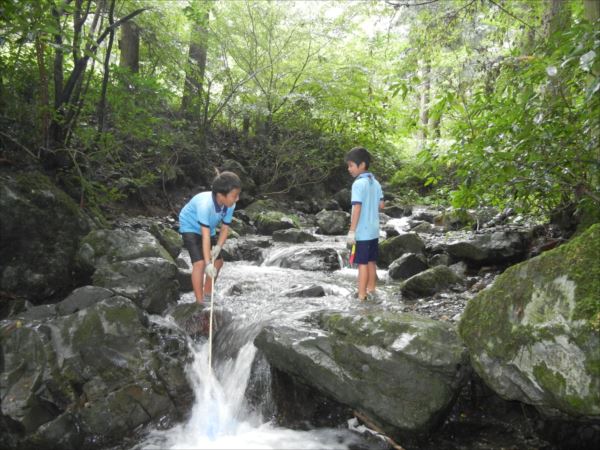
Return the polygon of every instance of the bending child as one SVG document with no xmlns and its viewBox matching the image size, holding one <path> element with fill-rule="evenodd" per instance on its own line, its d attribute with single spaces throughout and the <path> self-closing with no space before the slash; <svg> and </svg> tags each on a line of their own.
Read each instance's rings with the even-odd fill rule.
<svg viewBox="0 0 600 450">
<path fill-rule="evenodd" d="M 203 303 L 205 298 L 210 298 L 213 282 L 223 265 L 223 260 L 220 254 L 223 245 L 228 235 L 228 231 L 241 190 L 241 182 L 238 176 L 231 172 L 222 172 L 213 180 L 212 191 L 208 191 L 197 194 L 183 207 L 179 215 L 180 229 L 184 244 L 189 253 L 193 267 L 191 277 L 196 302 Z M 216 236 L 216 227 L 222 223 L 218 240 Z"/>
<path fill-rule="evenodd" d="M 382 190 L 380 184 L 368 170 L 371 159 L 369 152 L 364 147 L 355 147 L 347 153 L 345 159 L 350 175 L 355 178 L 352 187 L 351 201 L 352 209 L 350 229 L 347 238 L 347 244 L 351 247 L 355 244 L 355 257 L 354 261 L 358 266 L 358 299 L 364 301 L 368 294 L 374 294 L 376 287 L 376 265 L 379 254 L 379 212 L 384 206 Z"/>
</svg>

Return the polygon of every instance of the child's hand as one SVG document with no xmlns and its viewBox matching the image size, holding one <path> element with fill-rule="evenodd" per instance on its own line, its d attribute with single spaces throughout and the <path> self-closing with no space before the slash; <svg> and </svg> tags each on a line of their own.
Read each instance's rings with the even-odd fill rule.
<svg viewBox="0 0 600 450">
<path fill-rule="evenodd" d="M 348 247 L 351 248 L 356 242 L 355 235 L 355 231 L 349 231 L 346 242 Z"/>
<path fill-rule="evenodd" d="M 210 277 L 210 278 L 215 279 L 218 273 L 218 271 L 214 264 L 210 263 L 205 269 L 205 274 Z"/>
<path fill-rule="evenodd" d="M 221 251 L 221 246 L 217 244 L 217 245 L 214 246 L 211 251 L 211 257 L 212 261 L 215 261 L 218 257 Z"/>
</svg>

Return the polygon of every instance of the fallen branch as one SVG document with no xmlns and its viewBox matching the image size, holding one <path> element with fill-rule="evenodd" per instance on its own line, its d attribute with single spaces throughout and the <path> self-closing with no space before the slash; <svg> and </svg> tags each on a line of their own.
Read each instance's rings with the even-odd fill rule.
<svg viewBox="0 0 600 450">
<path fill-rule="evenodd" d="M 361 421 L 369 428 L 380 434 L 391 447 L 397 450 L 405 450 L 404 448 L 388 436 L 376 425 L 365 415 L 356 411 L 353 411 L 354 415 Z"/>
</svg>

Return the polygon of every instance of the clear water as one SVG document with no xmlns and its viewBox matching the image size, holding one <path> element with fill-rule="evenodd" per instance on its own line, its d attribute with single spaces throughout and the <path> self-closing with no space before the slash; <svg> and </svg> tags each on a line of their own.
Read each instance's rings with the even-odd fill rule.
<svg viewBox="0 0 600 450">
<path fill-rule="evenodd" d="M 352 296 L 356 282 L 356 270 L 348 267 L 331 273 L 286 269 L 274 266 L 258 265 L 247 262 L 226 263 L 216 286 L 215 304 L 233 312 L 233 322 L 220 331 L 213 347 L 213 370 L 208 369 L 208 343 L 190 343 L 194 358 L 187 370 L 195 395 L 195 401 L 189 420 L 170 429 L 152 431 L 133 449 L 324 449 L 349 449 L 364 441 L 358 434 L 346 429 L 317 429 L 302 431 L 279 427 L 257 413 L 260 409 L 247 404 L 245 394 L 250 378 L 252 364 L 257 351 L 252 342 L 264 325 L 272 321 L 293 323 L 296 319 L 313 310 L 328 309 L 362 309 L 370 307 L 360 303 Z M 324 287 L 327 296 L 316 298 L 286 297 L 285 291 L 301 286 L 308 286 L 316 284 Z M 276 264 L 276 256 L 291 251 L 302 251 L 316 244 L 312 243 L 299 245 L 280 244 L 265 250 L 267 264 Z M 332 247 L 339 251 L 341 260 L 347 258 L 344 242 L 338 238 L 326 238 L 316 246 Z M 386 285 L 382 282 L 380 302 L 387 301 Z M 192 292 L 182 295 L 181 302 L 194 301 Z M 385 280 L 387 272 L 381 271 L 379 277 Z"/>
</svg>

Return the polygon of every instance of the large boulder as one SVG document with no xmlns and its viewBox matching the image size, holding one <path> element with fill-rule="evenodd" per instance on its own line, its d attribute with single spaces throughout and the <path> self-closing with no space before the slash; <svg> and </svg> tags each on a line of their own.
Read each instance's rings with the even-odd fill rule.
<svg viewBox="0 0 600 450">
<path fill-rule="evenodd" d="M 78 263 L 82 270 L 90 273 L 94 284 L 114 291 L 134 301 L 137 305 L 153 314 L 160 314 L 170 305 L 176 302 L 179 295 L 178 270 L 173 258 L 151 233 L 141 230 L 94 230 L 83 239 L 77 254 Z"/>
<path fill-rule="evenodd" d="M 464 239 L 458 239 L 446 245 L 446 252 L 453 258 L 457 260 L 463 260 L 472 265 L 478 266 L 491 264 L 514 263 L 520 261 L 526 256 L 528 247 L 531 240 L 531 234 L 529 231 L 517 230 L 508 230 L 504 231 L 495 231 L 491 233 L 477 234 Z"/>
<path fill-rule="evenodd" d="M 179 295 L 179 288 L 177 280 L 178 268 L 174 263 L 163 258 L 151 257 L 144 257 L 131 260 L 119 261 L 98 267 L 93 276 L 94 285 L 108 288 L 117 293 L 134 301 L 138 306 L 152 314 L 161 314 L 170 305 L 176 302 Z"/>
<path fill-rule="evenodd" d="M 345 234 L 348 232 L 350 224 L 350 214 L 344 211 L 321 210 L 316 216 L 317 223 L 320 233 L 327 235 L 340 235 Z"/>
<path fill-rule="evenodd" d="M 264 328 L 255 340 L 255 344 L 265 355 L 271 365 L 297 378 L 303 383 L 315 388 L 338 402 L 356 409 L 389 434 L 402 442 L 405 437 L 419 437 L 427 434 L 440 423 L 451 406 L 465 378 L 467 362 L 466 352 L 453 328 L 447 324 L 414 315 L 384 312 L 362 315 L 337 312 L 318 312 L 306 317 L 302 323 L 291 325 L 271 325 Z"/>
<path fill-rule="evenodd" d="M 28 318 L 24 315 L 0 322 L 1 344 L 3 362 L 0 374 L 1 420 L 0 447 L 50 449 L 105 448 L 107 444 L 119 442 L 135 428 L 153 421 L 182 418 L 182 412 L 189 409 L 193 395 L 183 367 L 191 359 L 185 336 L 175 329 L 149 322 L 145 313 L 129 300 L 105 290 L 88 289 L 89 299 L 83 290 L 75 294 L 81 303 L 91 306 L 66 315 L 57 315 L 37 320 Z M 66 300 L 65 311 L 74 310 Z"/>
<path fill-rule="evenodd" d="M 406 233 L 386 239 L 380 243 L 379 258 L 379 262 L 386 267 L 406 253 L 423 254 L 425 249 L 425 242 L 415 233 Z"/>
<path fill-rule="evenodd" d="M 546 416 L 600 420 L 600 224 L 596 224 L 571 242 L 518 265 L 511 267 L 496 279 L 495 283 L 469 302 L 460 322 L 460 335 L 469 349 L 473 366 L 489 386 L 506 399 L 517 400 L 533 405 Z"/>
<path fill-rule="evenodd" d="M 1 172 L 0 177 L 0 275 L 0 290 L 16 296 L 23 296 L 35 302 L 40 302 L 47 298 L 66 293 L 73 288 L 77 278 L 75 262 L 75 255 L 81 238 L 89 231 L 90 223 L 75 202 L 51 182 L 49 178 L 37 172 L 11 173 Z"/>
</svg>

